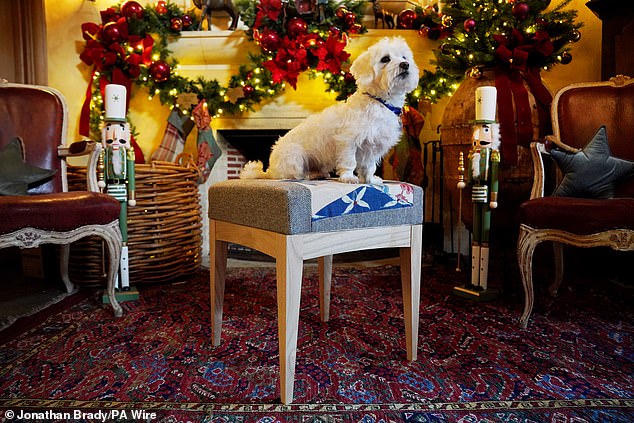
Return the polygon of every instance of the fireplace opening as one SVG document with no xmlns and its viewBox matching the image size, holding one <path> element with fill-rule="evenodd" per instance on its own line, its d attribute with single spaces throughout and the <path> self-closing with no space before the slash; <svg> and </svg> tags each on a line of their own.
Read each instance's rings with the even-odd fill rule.
<svg viewBox="0 0 634 423">
<path fill-rule="evenodd" d="M 271 148 L 278 138 L 286 134 L 289 129 L 263 129 L 253 130 L 231 129 L 225 129 L 217 131 L 227 143 L 237 150 L 247 161 L 258 160 L 262 161 L 265 170 L 268 167 Z"/>
</svg>

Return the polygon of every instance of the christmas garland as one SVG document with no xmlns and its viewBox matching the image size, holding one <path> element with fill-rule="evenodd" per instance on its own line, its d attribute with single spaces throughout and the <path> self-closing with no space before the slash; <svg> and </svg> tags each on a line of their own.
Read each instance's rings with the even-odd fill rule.
<svg viewBox="0 0 634 423">
<path fill-rule="evenodd" d="M 93 68 L 80 120 L 80 133 L 97 140 L 103 116 L 102 94 L 106 83 L 117 83 L 127 86 L 129 93 L 133 84 L 147 89 L 151 97 L 158 96 L 162 104 L 176 107 L 180 95 L 189 94 L 205 100 L 211 115 L 234 114 L 253 109 L 257 105 L 280 94 L 288 84 L 295 88 L 299 73 L 308 72 L 310 78 L 322 78 L 329 92 L 335 93 L 337 100 L 344 100 L 357 89 L 354 79 L 347 70 L 350 54 L 345 51 L 349 34 L 359 34 L 367 31 L 359 19 L 366 4 L 365 0 L 317 0 L 236 0 L 242 19 L 248 28 L 247 36 L 260 46 L 260 53 L 249 55 L 249 63 L 242 65 L 225 87 L 216 80 L 190 79 L 178 75 L 178 63 L 171 55 L 167 45 L 184 31 L 197 30 L 199 22 L 174 4 L 161 0 L 154 5 L 142 6 L 134 0 L 110 7 L 101 12 L 101 23 L 82 23 L 82 35 L 86 42 L 79 59 Z M 558 63 L 566 64 L 572 60 L 568 44 L 579 40 L 581 23 L 574 23 L 576 10 L 562 10 L 572 0 L 563 0 L 551 11 L 545 12 L 551 0 L 448 0 L 441 13 L 439 5 L 406 9 L 398 13 L 396 28 L 417 30 L 420 35 L 440 42 L 440 47 L 434 50 L 436 70 L 423 70 L 418 89 L 408 97 L 408 103 L 415 107 L 421 98 L 433 103 L 444 96 L 451 95 L 465 77 L 478 77 L 484 68 L 495 68 L 510 72 L 549 68 Z"/>
<path fill-rule="evenodd" d="M 101 23 L 84 23 L 81 28 L 85 44 L 79 58 L 93 69 L 80 119 L 80 134 L 100 140 L 99 132 L 104 113 L 102 95 L 107 83 L 125 84 L 129 93 L 133 84 L 147 89 L 151 97 L 158 96 L 162 103 L 174 108 L 180 95 L 189 94 L 205 100 L 212 116 L 253 110 L 254 106 L 281 93 L 287 84 L 296 88 L 298 74 L 309 70 L 311 78 L 322 77 L 329 91 L 337 93 L 337 99 L 343 99 L 356 90 L 354 79 L 347 70 L 350 54 L 345 51 L 348 35 L 366 32 L 360 21 L 361 11 L 366 2 L 357 0 L 338 2 L 319 2 L 319 9 L 309 12 L 297 7 L 300 1 L 262 0 L 256 2 L 245 0 L 238 3 L 242 19 L 248 27 L 247 36 L 261 47 L 260 53 L 250 55 L 248 64 L 240 66 L 238 74 L 231 77 L 226 88 L 216 80 L 207 80 L 200 77 L 192 80 L 178 74 L 178 62 L 169 55 L 168 43 L 185 31 L 197 30 L 199 23 L 195 16 L 187 14 L 174 4 L 164 1 L 144 7 L 134 0 L 110 7 L 100 12 Z"/>
</svg>

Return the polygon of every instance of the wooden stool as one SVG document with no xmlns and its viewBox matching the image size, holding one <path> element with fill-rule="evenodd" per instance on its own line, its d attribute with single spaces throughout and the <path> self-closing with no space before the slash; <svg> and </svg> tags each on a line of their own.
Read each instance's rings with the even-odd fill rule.
<svg viewBox="0 0 634 423">
<path fill-rule="evenodd" d="M 423 206 L 423 191 L 421 187 L 399 182 L 387 182 L 383 185 L 347 184 L 331 181 L 231 180 L 215 184 L 209 189 L 210 257 L 211 320 L 214 346 L 220 345 L 228 242 L 239 244 L 262 252 L 276 259 L 281 402 L 292 403 L 295 369 L 303 264 L 305 259 L 318 258 L 321 320 L 328 322 L 333 254 L 369 249 L 400 247 L 401 280 L 402 280 L 407 357 L 411 362 L 417 358 L 418 324 L 420 294 Z"/>
</svg>

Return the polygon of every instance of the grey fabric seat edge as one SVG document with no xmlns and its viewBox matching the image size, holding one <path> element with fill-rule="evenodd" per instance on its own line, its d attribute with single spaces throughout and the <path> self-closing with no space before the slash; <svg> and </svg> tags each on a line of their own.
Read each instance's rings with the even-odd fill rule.
<svg viewBox="0 0 634 423">
<path fill-rule="evenodd" d="M 414 203 L 412 207 L 367 212 L 355 214 L 350 214 L 311 221 L 311 190 L 296 181 L 276 180 L 238 180 L 220 181 L 209 188 L 209 218 L 285 234 L 293 234 L 334 231 L 367 227 L 394 226 L 410 224 L 421 224 L 423 220 L 423 188 L 411 184 L 414 194 Z M 260 210 L 259 214 L 253 210 Z"/>
</svg>

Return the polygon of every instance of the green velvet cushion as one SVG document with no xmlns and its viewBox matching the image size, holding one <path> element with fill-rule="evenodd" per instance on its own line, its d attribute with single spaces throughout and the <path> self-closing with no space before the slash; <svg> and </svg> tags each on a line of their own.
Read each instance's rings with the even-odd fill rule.
<svg viewBox="0 0 634 423">
<path fill-rule="evenodd" d="M 605 126 L 601 126 L 587 145 L 580 151 L 576 153 L 571 153 L 556 149 L 551 150 L 551 155 L 557 163 L 564 174 L 564 178 L 553 193 L 554 196 L 605 199 L 614 197 L 614 187 L 616 183 L 634 174 L 634 162 L 616 158 L 611 155 Z"/>
<path fill-rule="evenodd" d="M 30 186 L 36 185 L 46 180 L 56 173 L 56 170 L 48 170 L 27 164 L 24 159 L 22 139 L 18 138 L 13 138 L 5 147 L 0 150 L 0 195 L 25 195 Z"/>
</svg>

